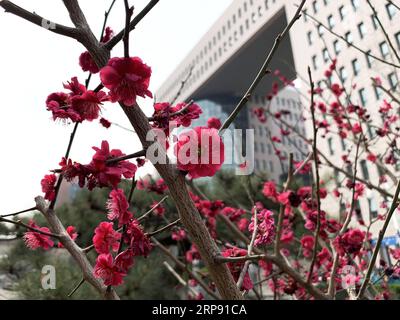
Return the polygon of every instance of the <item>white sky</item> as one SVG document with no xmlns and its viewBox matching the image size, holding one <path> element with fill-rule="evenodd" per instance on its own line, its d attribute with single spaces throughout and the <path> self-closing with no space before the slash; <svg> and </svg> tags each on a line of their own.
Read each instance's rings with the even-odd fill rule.
<svg viewBox="0 0 400 320">
<path fill-rule="evenodd" d="M 40 180 L 50 169 L 58 167 L 58 163 L 65 152 L 72 126 L 52 122 L 50 112 L 46 111 L 45 100 L 49 93 L 62 90 L 62 83 L 77 75 L 82 84 L 86 76 L 78 65 L 78 56 L 84 50 L 82 46 L 73 40 L 51 33 L 0 9 L 0 25 L 2 45 L 0 51 L 0 107 L 3 115 L 0 127 L 0 214 L 6 214 L 34 206 L 33 198 L 41 193 Z M 162 0 L 131 34 L 131 55 L 137 55 L 154 69 L 150 88 L 152 92 L 156 90 L 233 0 Z M 108 139 L 112 148 L 118 148 L 127 154 L 140 150 L 140 146 L 131 133 L 114 126 L 107 130 L 95 122 L 80 125 L 71 153 L 71 159 L 84 163 L 89 162 L 93 153 L 91 146 L 100 146 L 101 140 Z M 15 0 L 15 3 L 30 11 L 34 11 L 52 21 L 72 26 L 68 14 L 61 1 L 47 0 Z M 97 35 L 102 27 L 104 13 L 112 0 L 80 0 L 81 5 L 91 26 Z M 108 24 L 117 32 L 123 27 L 124 19 L 123 0 L 118 0 L 110 16 Z M 130 127 L 118 105 L 107 104 L 102 116 L 113 122 Z M 131 0 L 130 3 L 135 5 L 137 13 L 147 4 L 148 0 Z M 149 112 L 151 108 L 151 99 L 140 103 Z M 113 51 L 112 56 L 122 55 L 122 46 L 120 45 Z M 98 75 L 91 80 L 94 87 L 99 83 Z"/>
</svg>

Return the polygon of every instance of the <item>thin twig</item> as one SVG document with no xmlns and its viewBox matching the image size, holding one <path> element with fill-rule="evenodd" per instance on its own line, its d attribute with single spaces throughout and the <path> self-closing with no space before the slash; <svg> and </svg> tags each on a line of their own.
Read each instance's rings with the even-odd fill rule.
<svg viewBox="0 0 400 320">
<path fill-rule="evenodd" d="M 128 30 L 130 31 L 134 30 L 138 23 L 142 21 L 142 20 L 155 6 L 160 0 L 151 0 L 141 12 L 137 15 L 134 18 L 130 23 Z M 112 50 L 118 42 L 122 40 L 125 33 L 125 29 L 121 31 L 116 35 L 108 42 L 103 46 L 108 50 Z"/>
<path fill-rule="evenodd" d="M 352 199 L 350 209 L 346 217 L 341 229 L 338 234 L 337 237 L 342 235 L 346 232 L 351 220 L 353 213 L 355 205 L 355 185 L 357 173 L 357 169 L 359 153 L 359 149 L 362 138 L 362 135 L 358 141 L 356 150 L 356 154 L 354 164 L 353 174 L 352 181 Z M 328 297 L 334 299 L 335 295 L 335 282 L 336 272 L 339 265 L 340 256 L 336 251 L 331 271 L 330 278 L 328 286 Z"/>
<path fill-rule="evenodd" d="M 253 231 L 252 236 L 248 249 L 247 255 L 250 256 L 252 253 L 255 241 L 258 231 L 258 218 L 257 214 L 258 214 L 256 205 L 253 209 L 254 210 L 253 227 Z M 237 282 L 237 285 L 240 291 L 243 284 L 243 282 L 250 264 L 250 260 L 247 260 L 244 265 Z"/>
<path fill-rule="evenodd" d="M 163 197 L 160 201 L 149 210 L 142 215 L 137 219 L 139 222 L 143 220 L 144 219 L 156 209 L 170 196 L 166 195 L 168 196 Z"/>
<path fill-rule="evenodd" d="M 186 84 L 192 75 L 194 68 L 195 65 L 194 64 L 190 66 L 190 70 L 189 70 L 188 74 L 185 79 L 181 81 L 181 85 L 175 96 L 170 103 L 172 106 L 175 103 L 181 94 L 183 90 L 184 89 Z"/>
<path fill-rule="evenodd" d="M 375 8 L 371 3 L 370 0 L 366 0 L 373 14 L 373 16 L 378 23 L 388 43 L 396 57 L 398 62 L 400 63 L 400 57 L 398 53 L 385 28 L 381 21 Z"/>
<path fill-rule="evenodd" d="M 283 225 L 285 214 L 286 205 L 282 204 L 281 203 L 280 207 L 277 226 L 276 231 L 276 238 L 274 248 L 274 252 L 276 256 L 280 256 L 281 255 L 280 250 L 281 242 L 281 238 L 283 229 Z M 286 182 L 284 186 L 283 192 L 286 192 L 290 186 L 293 176 L 293 153 L 289 153 L 288 166 L 288 174 Z"/>
<path fill-rule="evenodd" d="M 380 58 L 355 45 L 354 43 L 347 41 L 347 39 L 343 36 L 335 32 L 330 28 L 311 15 L 307 13 L 304 9 L 302 13 L 311 19 L 319 25 L 320 25 L 330 33 L 345 42 L 348 46 L 352 47 L 362 53 L 378 61 L 387 65 L 389 65 L 396 68 L 400 68 L 400 66 Z"/>
<path fill-rule="evenodd" d="M 14 216 L 24 213 L 36 210 L 36 207 L 32 207 L 32 208 L 27 209 L 13 213 L 0 216 L 0 218 L 4 218 L 12 216 Z"/>
<path fill-rule="evenodd" d="M 307 282 L 311 282 L 315 264 L 317 256 L 318 240 L 321 226 L 321 210 L 320 187 L 319 162 L 317 149 L 317 145 L 318 129 L 315 116 L 314 89 L 314 82 L 312 78 L 311 68 L 308 66 L 308 72 L 310 84 L 311 96 L 311 106 L 310 104 L 312 118 L 313 128 L 313 146 L 312 144 L 314 159 L 315 173 L 315 177 L 317 205 L 317 223 L 315 232 L 314 237 L 314 242 L 313 253 L 308 276 Z"/>
<path fill-rule="evenodd" d="M 17 221 L 11 220 L 1 217 L 0 218 L 0 222 L 8 223 L 23 227 L 29 230 L 46 236 L 53 237 L 59 239 L 60 237 L 60 235 L 43 231 L 39 229 L 32 227 L 26 224 L 19 220 Z"/>
<path fill-rule="evenodd" d="M 366 289 L 369 283 L 373 268 L 374 268 L 378 254 L 382 244 L 383 239 L 392 217 L 396 209 L 398 208 L 399 204 L 400 184 L 399 180 L 396 190 L 391 206 L 386 218 L 383 226 L 379 233 L 378 239 L 374 249 L 373 255 L 368 267 L 366 275 L 359 292 L 357 296 L 357 300 L 363 298 Z"/>
<path fill-rule="evenodd" d="M 123 38 L 124 48 L 124 54 L 125 58 L 129 58 L 130 57 L 129 52 L 129 36 L 130 32 L 129 27 L 130 21 L 133 14 L 133 7 L 129 7 L 129 2 L 128 0 L 124 0 L 125 12 L 126 17 L 125 22 L 125 29 Z"/>
<path fill-rule="evenodd" d="M 191 270 L 183 263 L 173 254 L 163 245 L 156 239 L 152 237 L 152 240 L 158 248 L 174 262 L 177 267 L 186 272 L 190 275 L 190 277 L 197 281 L 198 284 L 212 297 L 217 300 L 221 299 L 220 298 L 215 292 L 211 290 L 209 286 L 204 282 L 197 272 Z"/>
<path fill-rule="evenodd" d="M 49 209 L 53 210 L 55 206 L 57 201 L 58 196 L 61 186 L 63 179 L 63 174 L 60 174 L 57 181 L 55 188 L 55 196 L 53 200 L 51 202 Z M 76 123 L 75 124 L 73 130 L 71 133 L 69 141 L 65 155 L 65 159 L 68 160 L 72 146 L 79 124 L 79 122 L 78 122 Z"/>
<path fill-rule="evenodd" d="M 163 227 L 162 228 L 152 232 L 148 233 L 148 236 L 152 236 L 151 237 L 161 233 L 173 227 L 179 223 L 180 221 L 180 219 L 175 220 L 174 222 L 170 223 L 167 225 Z"/>
<path fill-rule="evenodd" d="M 83 277 L 80 281 L 73 289 L 68 295 L 68 297 L 72 297 L 73 294 L 82 286 L 85 281 L 85 280 Z"/>
</svg>

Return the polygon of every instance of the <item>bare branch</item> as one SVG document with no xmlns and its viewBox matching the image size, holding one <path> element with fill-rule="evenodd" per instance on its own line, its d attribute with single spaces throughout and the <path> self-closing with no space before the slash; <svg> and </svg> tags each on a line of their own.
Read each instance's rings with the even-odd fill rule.
<svg viewBox="0 0 400 320">
<path fill-rule="evenodd" d="M 358 51 L 384 64 L 389 65 L 396 68 L 400 68 L 400 66 L 380 58 L 364 50 L 353 43 L 348 41 L 345 37 L 335 32 L 330 28 L 311 15 L 309 14 L 305 11 L 302 13 L 311 19 L 330 33 L 332 34 L 346 43 L 347 45 L 352 47 Z"/>
<path fill-rule="evenodd" d="M 174 222 L 170 223 L 167 225 L 158 230 L 154 231 L 149 233 L 148 236 L 154 236 L 163 232 L 173 227 L 179 223 L 180 221 L 180 219 L 175 220 Z"/>
<path fill-rule="evenodd" d="M 83 274 L 84 279 L 94 287 L 102 297 L 106 299 L 117 300 L 120 298 L 118 296 L 113 289 L 107 291 L 107 287 L 98 279 L 94 277 L 93 273 L 93 269 L 83 250 L 74 242 L 66 231 L 63 225 L 53 210 L 47 207 L 46 202 L 43 197 L 36 197 L 35 199 L 38 210 L 43 214 L 47 221 L 52 232 L 59 235 L 60 242 L 62 243 L 64 247 L 72 256 L 79 266 Z"/>
<path fill-rule="evenodd" d="M 281 255 L 280 250 L 282 230 L 285 213 L 286 206 L 282 204 L 281 203 L 280 207 L 278 219 L 278 222 L 276 230 L 276 238 L 274 248 L 274 252 L 276 256 L 280 256 Z M 288 168 L 288 174 L 286 182 L 284 186 L 283 192 L 287 191 L 291 183 L 293 176 L 293 153 L 289 153 Z"/>
<path fill-rule="evenodd" d="M 368 267 L 366 275 L 359 292 L 357 296 L 357 300 L 363 298 L 366 289 L 370 281 L 371 274 L 376 262 L 377 257 L 382 244 L 382 242 L 391 219 L 395 211 L 399 207 L 400 184 L 400 180 L 397 186 L 393 200 L 389 212 L 388 212 L 383 226 L 379 233 L 379 237 L 375 246 L 373 254 Z"/>
<path fill-rule="evenodd" d="M 134 18 L 131 22 L 129 26 L 129 32 L 135 29 L 135 28 L 140 21 L 151 11 L 160 0 L 151 0 L 145 8 L 137 15 Z M 108 42 L 103 46 L 108 50 L 112 50 L 118 42 L 122 40 L 125 33 L 125 29 L 121 31 L 116 35 Z"/>
<path fill-rule="evenodd" d="M 256 205 L 255 207 L 254 205 L 254 218 L 253 225 L 254 223 L 252 237 L 249 245 L 248 246 L 248 250 L 247 254 L 249 257 L 252 253 L 254 246 L 254 245 L 258 230 L 258 219 L 257 214 L 258 214 Z M 244 279 L 250 264 L 250 260 L 247 260 L 241 272 L 237 282 L 237 285 L 239 289 L 240 290 L 243 284 Z"/>
<path fill-rule="evenodd" d="M 315 171 L 316 199 L 317 197 L 317 223 L 315 232 L 314 237 L 314 242 L 313 253 L 309 272 L 307 282 L 311 282 L 317 255 L 318 241 L 321 225 L 321 210 L 320 187 L 319 162 L 318 156 L 317 145 L 318 129 L 315 116 L 314 90 L 314 82 L 312 78 L 311 68 L 308 66 L 308 72 L 311 91 L 311 103 L 310 107 L 311 111 L 313 127 L 313 142 L 312 146 L 313 150 Z"/>
<path fill-rule="evenodd" d="M 32 13 L 20 7 L 12 2 L 7 0 L 2 0 L 4 1 L 0 1 L 0 7 L 4 7 L 5 11 L 13 14 L 38 26 L 42 27 L 48 31 L 78 40 L 79 32 L 74 28 L 68 27 L 60 24 L 54 23 L 47 19 L 46 19 L 35 13 Z"/>
<path fill-rule="evenodd" d="M 12 216 L 14 216 L 24 213 L 36 210 L 36 207 L 32 207 L 32 208 L 27 209 L 13 213 L 0 216 L 0 218 L 4 218 Z"/>
<path fill-rule="evenodd" d="M 170 258 L 171 258 L 177 267 L 186 272 L 190 275 L 190 277 L 197 281 L 198 284 L 212 297 L 217 300 L 221 299 L 220 298 L 215 292 L 210 289 L 210 288 L 202 279 L 197 273 L 191 270 L 183 263 L 179 260 L 163 245 L 157 240 L 153 237 L 152 240 L 159 249 Z"/>
</svg>

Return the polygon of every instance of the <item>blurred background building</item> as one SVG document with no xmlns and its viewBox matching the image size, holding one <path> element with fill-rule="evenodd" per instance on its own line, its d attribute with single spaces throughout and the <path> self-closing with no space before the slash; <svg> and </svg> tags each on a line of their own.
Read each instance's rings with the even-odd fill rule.
<svg viewBox="0 0 400 320">
<path fill-rule="evenodd" d="M 290 80 L 296 83 L 295 87 L 282 89 L 270 104 L 270 111 L 275 112 L 290 108 L 291 114 L 286 120 L 308 138 L 312 137 L 312 128 L 308 111 L 309 101 L 308 66 L 312 68 L 313 78 L 319 87 L 324 87 L 324 73 L 333 58 L 338 58 L 337 73 L 332 80 L 352 90 L 352 103 L 366 107 L 375 123 L 381 124 L 382 120 L 378 110 L 383 101 L 383 93 L 372 85 L 371 77 L 379 76 L 385 86 L 393 90 L 398 87 L 398 69 L 383 63 L 377 59 L 399 64 L 367 1 L 361 0 L 315 0 L 306 2 L 305 13 L 290 32 L 290 36 L 283 40 L 270 66 L 270 70 L 278 70 Z M 182 81 L 192 69 L 191 75 L 180 95 L 179 100 L 206 100 L 213 103 L 215 109 L 226 115 L 232 111 L 251 83 L 279 33 L 283 30 L 297 9 L 300 0 L 234 0 L 231 5 L 209 30 L 159 89 L 157 95 L 159 101 L 169 101 L 178 92 Z M 255 128 L 255 167 L 258 172 L 264 172 L 272 179 L 278 180 L 288 170 L 275 154 L 269 136 L 278 136 L 281 130 L 269 119 L 262 125 L 252 114 L 252 108 L 265 106 L 269 103 L 265 98 L 276 78 L 267 75 L 262 81 L 244 112 L 235 121 L 235 128 Z M 397 22 L 400 16 L 397 1 L 370 0 L 396 49 L 400 51 L 400 26 Z M 342 170 L 348 170 L 341 157 L 349 148 L 337 134 L 329 133 L 318 141 L 318 149 Z M 360 219 L 367 222 L 386 211 L 380 207 L 384 199 L 374 191 L 368 189 L 365 196 L 356 201 L 356 212 Z M 281 137 L 286 154 L 293 151 L 295 160 L 304 159 L 308 152 L 308 145 L 293 135 Z M 364 160 L 365 152 L 359 164 L 358 173 L 364 180 L 377 182 L 382 174 L 380 167 Z M 321 172 L 329 190 L 336 188 L 336 183 L 345 180 L 344 172 L 323 166 Z M 345 210 L 343 202 L 331 197 L 324 202 L 327 213 L 336 213 Z M 400 215 L 396 214 L 389 228 L 387 242 L 396 243 L 399 227 Z M 393 194 L 395 189 L 394 181 L 389 181 L 380 186 Z M 381 144 L 373 146 L 375 154 L 383 153 L 385 146 Z M 389 170 L 393 176 L 399 177 L 398 167 L 388 165 Z M 378 221 L 370 229 L 375 236 L 382 224 Z M 374 131 L 367 125 L 364 130 L 374 137 Z M 356 44 L 357 49 L 348 44 Z M 207 111 L 205 117 L 213 112 Z"/>
</svg>

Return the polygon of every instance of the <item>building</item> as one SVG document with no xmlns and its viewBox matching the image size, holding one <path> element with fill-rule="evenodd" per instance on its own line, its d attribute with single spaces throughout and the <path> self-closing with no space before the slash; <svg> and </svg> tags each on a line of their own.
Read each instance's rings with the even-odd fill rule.
<svg viewBox="0 0 400 320">
<path fill-rule="evenodd" d="M 303 105 L 305 134 L 308 138 L 313 137 L 309 111 L 305 106 L 309 105 L 309 91 L 307 67 L 311 67 L 315 83 L 323 88 L 324 73 L 332 58 L 338 58 L 338 76 L 334 75 L 334 81 L 343 82 L 345 86 L 352 89 L 352 99 L 355 103 L 366 107 L 377 127 L 383 123 L 377 107 L 383 102 L 383 93 L 372 85 L 371 76 L 379 76 L 386 87 L 393 89 L 398 87 L 398 68 L 382 63 L 379 59 L 399 64 L 371 9 L 364 0 L 315 0 L 306 2 L 305 13 L 290 31 L 290 36 L 283 40 L 270 66 L 270 70 L 278 70 L 290 80 L 297 79 L 300 99 Z M 294 15 L 300 0 L 234 0 L 232 3 L 159 89 L 157 95 L 161 101 L 169 101 L 178 91 L 181 82 L 193 67 L 193 72 L 179 98 L 181 100 L 208 100 L 222 106 L 225 113 L 229 113 L 240 99 L 254 78 L 266 55 L 272 47 L 275 39 Z M 387 1 L 370 0 L 395 47 L 400 51 L 400 27 L 397 23 L 400 13 L 394 5 Z M 256 97 L 263 99 L 272 86 L 273 77 L 264 77 L 247 108 L 249 112 L 242 112 L 235 123 L 237 128 L 247 128 L 256 125 L 256 148 L 261 149 L 266 133 L 252 121 L 250 109 L 260 104 Z M 342 159 L 342 155 L 349 149 L 337 135 L 330 133 L 319 138 L 318 149 L 343 171 L 348 169 Z M 366 194 L 356 204 L 357 212 L 366 223 L 386 211 L 380 206 L 384 199 L 376 191 L 367 189 Z M 360 177 L 377 184 L 382 173 L 380 168 L 364 159 L 363 153 L 358 170 Z M 269 148 L 265 142 L 266 156 L 262 157 L 262 151 L 256 151 L 259 168 L 267 168 L 270 175 L 275 177 L 280 174 L 268 158 Z M 342 172 L 324 167 L 321 174 L 327 182 L 327 187 L 333 189 L 336 181 L 342 181 L 345 177 Z M 326 200 L 324 209 L 330 214 L 344 211 L 343 202 L 331 198 Z M 386 234 L 396 236 L 400 220 L 400 215 L 395 215 Z M 395 178 L 380 186 L 393 194 L 395 187 Z M 371 228 L 372 233 L 376 234 L 383 224 L 379 220 Z M 399 177 L 398 167 L 389 166 L 392 177 Z M 378 144 L 373 151 L 378 154 L 384 152 L 382 144 Z M 364 131 L 374 134 L 372 129 L 368 126 Z M 349 43 L 356 45 L 358 49 L 353 48 Z M 330 33 L 331 30 L 343 38 Z"/>
</svg>

